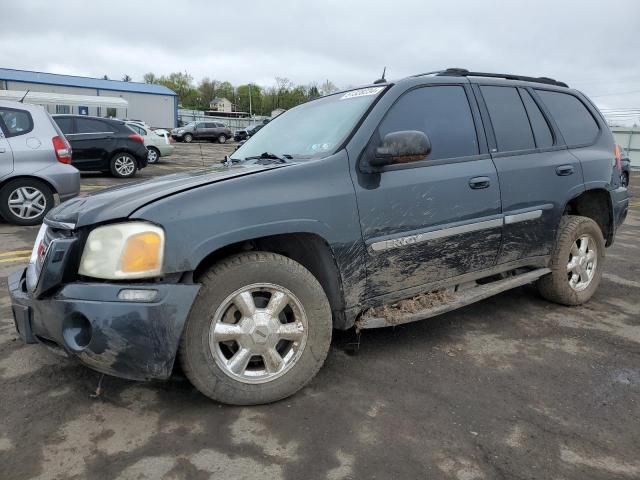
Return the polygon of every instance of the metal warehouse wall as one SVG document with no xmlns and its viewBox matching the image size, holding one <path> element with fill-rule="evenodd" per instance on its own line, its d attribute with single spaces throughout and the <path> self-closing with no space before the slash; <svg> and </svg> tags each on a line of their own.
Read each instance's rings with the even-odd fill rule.
<svg viewBox="0 0 640 480">
<path fill-rule="evenodd" d="M 176 125 L 174 97 L 167 95 L 147 94 L 143 93 L 125 92 L 106 90 L 100 90 L 100 95 L 121 97 L 129 102 L 127 117 L 131 119 L 143 120 L 152 127 L 165 128 L 172 128 Z"/>
<path fill-rule="evenodd" d="M 122 118 L 138 119 L 144 121 L 153 127 L 173 128 L 176 124 L 174 96 L 106 90 L 97 90 L 92 88 L 76 87 L 6 81 L 6 90 L 28 90 L 41 92 L 83 95 L 97 95 L 123 98 L 129 102 L 128 110 L 118 109 L 116 114 Z M 106 116 L 107 112 L 103 106 L 99 112 L 97 107 L 89 107 L 89 115 L 100 116 Z M 50 113 L 56 113 L 54 105 L 46 107 Z M 75 107 L 72 113 L 77 114 Z"/>
</svg>

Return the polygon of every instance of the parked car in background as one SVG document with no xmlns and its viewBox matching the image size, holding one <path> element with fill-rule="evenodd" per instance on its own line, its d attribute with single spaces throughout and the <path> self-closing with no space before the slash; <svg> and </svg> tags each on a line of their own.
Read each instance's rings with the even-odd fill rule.
<svg viewBox="0 0 640 480">
<path fill-rule="evenodd" d="M 121 120 L 75 115 L 54 115 L 53 118 L 69 141 L 73 150 L 73 166 L 82 171 L 98 171 L 122 178 L 129 178 L 134 176 L 138 170 L 147 166 L 148 160 L 148 153 L 142 136 L 134 132 Z"/>
<path fill-rule="evenodd" d="M 203 140 L 216 141 L 220 143 L 226 143 L 227 140 L 233 137 L 231 130 L 226 126 L 220 122 L 208 121 L 199 121 L 195 122 L 191 122 L 184 126 L 176 128 L 171 131 L 171 135 L 175 140 L 189 143 L 196 139 L 199 140 Z"/>
<path fill-rule="evenodd" d="M 167 137 L 164 137 L 147 127 L 145 127 L 136 122 L 125 122 L 129 128 L 143 137 L 145 146 L 148 152 L 147 157 L 149 164 L 157 163 L 161 157 L 165 157 L 171 155 L 174 150 L 174 146 L 170 144 Z"/>
<path fill-rule="evenodd" d="M 234 135 L 234 141 L 241 141 L 246 140 L 256 133 L 266 125 L 264 124 L 255 124 L 257 125 L 252 125 L 244 129 L 239 130 L 238 129 Z"/>
<path fill-rule="evenodd" d="M 631 164 L 629 155 L 627 151 L 622 147 L 618 145 L 620 152 L 620 157 L 621 179 L 621 185 L 628 188 L 630 181 L 630 164 Z"/>
<path fill-rule="evenodd" d="M 38 225 L 57 201 L 63 201 L 76 196 L 80 190 L 80 176 L 78 170 L 71 165 L 72 155 L 71 146 L 52 118 L 42 107 L 11 101 L 0 100 L 0 213 L 6 221 L 19 225 Z"/>
</svg>

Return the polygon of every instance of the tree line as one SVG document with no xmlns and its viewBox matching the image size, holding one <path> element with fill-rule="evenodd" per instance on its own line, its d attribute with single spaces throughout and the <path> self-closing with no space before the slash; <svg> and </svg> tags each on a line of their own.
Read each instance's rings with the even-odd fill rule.
<svg viewBox="0 0 640 480">
<path fill-rule="evenodd" d="M 288 109 L 312 99 L 332 93 L 338 90 L 335 84 L 329 80 L 319 83 L 314 82 L 307 85 L 296 85 L 287 78 L 276 77 L 273 86 L 263 86 L 252 83 L 248 84 L 234 85 L 228 81 L 221 81 L 206 77 L 196 84 L 192 76 L 186 72 L 174 72 L 167 75 L 157 75 L 149 71 L 143 78 L 144 83 L 164 85 L 177 93 L 181 108 L 200 110 L 208 110 L 210 102 L 216 98 L 226 98 L 234 104 L 236 111 L 250 112 L 254 114 L 269 116 L 273 110 L 280 108 Z M 122 81 L 133 81 L 129 75 L 124 75 Z M 106 75 L 102 78 L 108 79 Z"/>
</svg>

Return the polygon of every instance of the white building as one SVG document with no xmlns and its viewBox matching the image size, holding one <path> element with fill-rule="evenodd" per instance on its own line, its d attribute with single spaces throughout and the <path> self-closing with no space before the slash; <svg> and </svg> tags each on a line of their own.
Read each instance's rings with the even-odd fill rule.
<svg viewBox="0 0 640 480">
<path fill-rule="evenodd" d="M 640 168 L 640 127 L 615 127 L 611 127 L 614 137 L 616 143 L 625 149 L 628 153 L 632 168 Z"/>
<path fill-rule="evenodd" d="M 214 112 L 224 112 L 228 113 L 233 112 L 233 105 L 231 101 L 226 98 L 214 98 L 210 103 L 210 110 Z"/>
<path fill-rule="evenodd" d="M 24 101 L 41 104 L 51 113 L 67 113 L 141 120 L 153 127 L 174 128 L 177 124 L 177 116 L 178 98 L 176 93 L 161 85 L 111 80 L 0 68 L 0 90 L 11 91 L 5 93 L 5 97 L 13 97 L 15 92 L 38 92 L 50 94 L 45 96 L 47 101 L 38 102 L 34 95 Z M 94 97 L 111 97 L 108 102 Z M 86 99 L 85 105 L 80 104 L 82 97 Z"/>
</svg>

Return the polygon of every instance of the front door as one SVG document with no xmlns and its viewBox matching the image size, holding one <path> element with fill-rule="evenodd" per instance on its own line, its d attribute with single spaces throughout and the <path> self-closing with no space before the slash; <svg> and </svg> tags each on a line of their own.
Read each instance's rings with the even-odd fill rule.
<svg viewBox="0 0 640 480">
<path fill-rule="evenodd" d="M 558 133 L 554 131 L 552 120 L 544 114 L 534 93 L 529 89 L 487 84 L 482 84 L 476 87 L 485 116 L 489 117 L 486 123 L 492 125 L 489 142 L 500 180 L 504 219 L 503 242 L 498 263 L 505 263 L 526 258 L 545 256 L 549 254 L 554 243 L 556 231 L 567 201 L 584 190 L 582 168 L 578 159 L 568 151 Z"/>
<path fill-rule="evenodd" d="M 370 296 L 378 296 L 493 266 L 500 246 L 502 223 L 500 193 L 497 173 L 488 153 L 477 110 L 469 87 L 458 85 L 422 86 L 407 92 L 396 101 L 383 118 L 360 161 L 367 161 L 386 134 L 397 131 L 416 130 L 428 134 L 433 149 L 425 161 L 389 166 L 376 173 L 358 174 L 355 183 L 362 232 L 367 249 L 367 278 Z"/>
<path fill-rule="evenodd" d="M 13 118 L 17 111 L 3 108 L 0 108 L 0 179 L 10 174 L 13 170 L 13 157 L 12 150 L 7 138 L 12 132 L 4 121 L 5 116 L 8 120 Z"/>
</svg>

